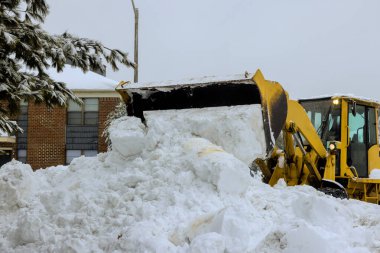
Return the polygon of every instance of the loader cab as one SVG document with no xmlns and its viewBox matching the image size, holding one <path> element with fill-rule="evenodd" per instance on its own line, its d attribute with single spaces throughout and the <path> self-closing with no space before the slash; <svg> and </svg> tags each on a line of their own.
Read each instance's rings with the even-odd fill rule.
<svg viewBox="0 0 380 253">
<path fill-rule="evenodd" d="M 342 98 L 343 103 L 347 103 L 347 141 L 348 145 L 347 149 L 346 166 L 355 168 L 357 173 L 360 178 L 368 178 L 370 171 L 375 168 L 379 168 L 380 162 L 380 151 L 378 143 L 378 109 L 379 105 L 375 102 L 349 97 Z"/>
<path fill-rule="evenodd" d="M 375 168 L 380 168 L 380 151 L 378 139 L 378 111 L 379 105 L 377 102 L 356 98 L 349 96 L 335 96 L 316 99 L 299 100 L 300 104 L 304 107 L 312 123 L 326 148 L 327 149 L 332 142 L 337 144 L 337 152 L 336 177 L 346 178 L 355 174 L 361 178 L 368 178 L 370 171 Z"/>
</svg>

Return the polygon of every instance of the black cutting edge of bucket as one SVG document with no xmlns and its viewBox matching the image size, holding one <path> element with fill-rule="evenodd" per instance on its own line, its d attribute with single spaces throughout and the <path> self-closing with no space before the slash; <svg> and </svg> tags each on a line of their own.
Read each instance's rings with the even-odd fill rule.
<svg viewBox="0 0 380 253">
<path fill-rule="evenodd" d="M 277 139 L 285 124 L 287 116 L 287 107 L 288 107 L 286 94 L 283 92 L 274 100 L 269 101 L 265 101 L 265 105 L 262 104 L 264 124 L 264 128 L 267 147 L 267 155 L 270 154 L 274 147 Z"/>
<path fill-rule="evenodd" d="M 203 108 L 209 107 L 232 106 L 240 105 L 259 104 L 261 103 L 260 94 L 257 86 L 253 83 L 215 83 L 207 85 L 191 87 L 187 86 L 173 89 L 169 91 L 161 91 L 152 87 L 148 90 L 149 95 L 143 95 L 138 92 L 129 91 L 132 96 L 132 103 L 127 105 L 127 111 L 129 116 L 135 116 L 144 120 L 143 111 L 180 109 Z"/>
</svg>

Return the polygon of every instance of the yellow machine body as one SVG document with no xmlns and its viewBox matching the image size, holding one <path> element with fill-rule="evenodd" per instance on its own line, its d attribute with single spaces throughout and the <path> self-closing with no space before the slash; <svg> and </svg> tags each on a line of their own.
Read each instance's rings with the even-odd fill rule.
<svg viewBox="0 0 380 253">
<path fill-rule="evenodd" d="M 284 179 L 288 186 L 306 184 L 311 185 L 329 194 L 339 197 L 349 197 L 373 203 L 380 204 L 380 179 L 368 178 L 373 169 L 380 169 L 380 153 L 378 112 L 380 107 L 378 102 L 356 97 L 343 95 L 295 101 L 288 99 L 288 109 L 286 121 L 282 134 L 277 140 L 274 152 L 266 159 L 256 159 L 256 166 L 260 168 L 264 175 L 264 180 L 272 186 L 276 184 L 279 179 Z M 339 134 L 328 134 L 336 123 L 335 129 Z M 323 112 L 322 106 L 329 108 Z"/>
</svg>

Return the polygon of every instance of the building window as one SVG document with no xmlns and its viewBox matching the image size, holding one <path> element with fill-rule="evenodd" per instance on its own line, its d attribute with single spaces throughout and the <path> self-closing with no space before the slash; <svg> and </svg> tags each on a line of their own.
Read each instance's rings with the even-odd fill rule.
<svg viewBox="0 0 380 253">
<path fill-rule="evenodd" d="M 66 163 L 69 164 L 75 158 L 82 156 L 86 156 L 88 157 L 97 155 L 98 143 L 98 123 L 99 102 L 98 98 L 83 98 L 83 105 L 79 105 L 71 100 L 68 102 L 67 117 L 66 140 Z"/>
<path fill-rule="evenodd" d="M 25 149 L 19 149 L 17 152 L 17 160 L 23 163 L 26 163 L 27 159 L 27 150 Z"/>
<path fill-rule="evenodd" d="M 26 150 L 27 148 L 27 143 L 28 123 L 28 102 L 24 101 L 21 101 L 20 104 L 20 112 L 17 118 L 17 124 L 24 130 L 22 133 L 20 132 L 17 133 L 17 149 L 22 150 Z"/>
<path fill-rule="evenodd" d="M 24 130 L 22 133 L 20 132 L 17 133 L 17 160 L 18 160 L 23 163 L 27 163 L 27 146 L 28 126 L 28 102 L 26 101 L 21 101 L 20 104 L 20 112 L 17 118 L 17 124 Z"/>
<path fill-rule="evenodd" d="M 97 150 L 67 150 L 66 153 L 66 163 L 69 164 L 70 164 L 73 159 L 81 156 L 92 157 L 93 157 L 97 155 Z"/>
<path fill-rule="evenodd" d="M 98 123 L 98 110 L 99 106 L 98 104 L 99 102 L 97 98 L 83 98 L 83 106 L 79 105 L 72 100 L 69 100 L 68 105 L 68 111 L 67 124 L 70 125 L 97 125 Z"/>
</svg>

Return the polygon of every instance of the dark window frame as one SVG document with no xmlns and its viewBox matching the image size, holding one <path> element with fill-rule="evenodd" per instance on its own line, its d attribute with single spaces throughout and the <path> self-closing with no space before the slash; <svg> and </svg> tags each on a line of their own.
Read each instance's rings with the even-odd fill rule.
<svg viewBox="0 0 380 253">
<path fill-rule="evenodd" d="M 341 104 L 334 105 L 331 98 L 324 98 L 326 99 L 304 100 L 300 101 L 300 103 L 305 110 L 312 124 L 317 132 L 323 143 L 326 148 L 328 141 L 332 141 L 331 137 L 334 137 L 335 141 L 341 141 L 342 123 L 342 111 Z M 315 123 L 317 122 L 316 117 L 317 113 L 319 113 L 321 117 L 318 121 L 318 125 Z M 335 130 L 334 134 L 331 133 L 331 130 Z"/>
<path fill-rule="evenodd" d="M 72 126 L 95 126 L 99 125 L 99 98 L 94 98 L 90 97 L 92 98 L 81 98 L 83 101 L 83 105 L 80 106 L 81 111 L 69 111 L 69 108 L 67 107 L 66 115 L 67 119 L 67 125 Z M 96 111 L 94 110 L 86 110 L 86 105 L 85 107 L 86 101 L 86 100 L 90 99 L 96 99 L 97 103 L 97 107 L 98 107 Z M 97 116 L 92 119 L 95 119 L 96 122 L 88 124 L 88 121 L 86 124 L 86 113 L 89 113 Z M 70 122 L 70 114 L 73 115 L 77 114 L 80 115 L 80 119 L 80 123 L 74 123 Z M 76 117 L 77 120 L 79 117 Z"/>
<path fill-rule="evenodd" d="M 17 121 L 18 125 L 25 131 L 22 133 L 18 132 L 17 134 L 16 132 L 16 148 L 15 153 L 14 155 L 17 160 L 19 160 L 19 151 L 21 151 L 25 150 L 25 162 L 23 159 L 22 162 L 27 163 L 28 159 L 27 151 L 28 149 L 28 143 L 27 139 L 28 135 L 28 120 L 29 102 L 27 101 L 21 101 L 20 104 L 20 111 L 17 117 Z"/>
</svg>

